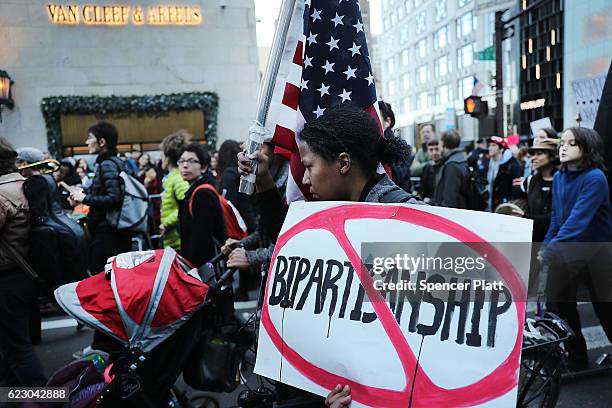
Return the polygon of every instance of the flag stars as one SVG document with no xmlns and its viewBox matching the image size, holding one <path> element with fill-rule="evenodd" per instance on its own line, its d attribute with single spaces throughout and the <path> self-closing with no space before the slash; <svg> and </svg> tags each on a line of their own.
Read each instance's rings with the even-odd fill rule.
<svg viewBox="0 0 612 408">
<path fill-rule="evenodd" d="M 334 22 L 334 27 L 336 27 L 339 25 L 344 25 L 343 21 L 344 16 L 341 16 L 337 14 L 339 13 L 335 13 L 335 17 L 330 21 Z"/>
<path fill-rule="evenodd" d="M 307 85 L 309 81 L 307 80 L 301 79 L 301 82 L 300 89 L 308 89 L 308 86 Z"/>
<path fill-rule="evenodd" d="M 305 56 L 304 63 L 304 68 L 310 67 L 314 66 L 312 64 L 312 61 L 313 57 L 311 57 Z"/>
<path fill-rule="evenodd" d="M 322 67 L 325 71 L 325 75 L 326 74 L 329 72 L 335 72 L 333 68 L 333 66 L 336 64 L 332 63 L 331 63 L 327 60 L 326 59 L 326 64 Z"/>
<path fill-rule="evenodd" d="M 364 26 L 359 20 L 356 24 L 352 26 L 355 27 L 357 31 L 356 32 L 357 35 L 359 32 L 363 32 L 363 28 Z"/>
<path fill-rule="evenodd" d="M 312 34 L 312 32 L 310 32 L 310 34 L 307 39 L 308 43 L 308 45 L 310 45 L 314 43 L 317 43 L 316 38 L 318 34 Z"/>
<path fill-rule="evenodd" d="M 327 94 L 327 95 L 331 95 L 329 93 L 329 90 L 330 86 L 327 86 L 323 83 L 322 82 L 321 88 L 317 89 L 320 93 L 321 98 L 322 97 Z"/>
<path fill-rule="evenodd" d="M 355 56 L 356 54 L 360 54 L 360 50 L 361 46 L 353 42 L 353 46 L 347 50 L 351 51 L 352 55 L 350 56 Z"/>
<path fill-rule="evenodd" d="M 321 10 L 318 10 L 315 8 L 313 13 L 311 15 L 313 22 L 317 21 L 318 20 L 322 20 L 320 14 L 321 16 Z"/>
<path fill-rule="evenodd" d="M 305 5 L 309 6 L 310 8 L 311 4 L 311 0 L 305 0 Z"/>
<path fill-rule="evenodd" d="M 350 95 L 352 94 L 352 91 L 346 91 L 343 87 L 343 91 L 341 94 L 337 95 L 342 99 L 342 103 L 348 100 L 351 101 Z"/>
<path fill-rule="evenodd" d="M 356 78 L 355 73 L 357 69 L 352 68 L 349 66 L 348 66 L 346 71 L 342 72 L 346 75 L 346 79 L 348 80 L 351 78 Z"/>
<path fill-rule="evenodd" d="M 318 104 L 317 106 L 317 109 L 314 111 L 313 112 L 316 116 L 317 118 L 324 114 L 325 108 L 321 108 Z"/>
<path fill-rule="evenodd" d="M 368 85 L 372 85 L 374 81 L 374 76 L 373 78 L 371 71 L 368 76 L 364 79 L 368 81 Z"/>
<path fill-rule="evenodd" d="M 339 49 L 338 45 L 339 39 L 337 40 L 332 37 L 334 36 L 332 36 L 329 42 L 325 43 L 330 47 L 329 50 L 330 51 L 332 51 L 335 47 L 335 49 Z"/>
</svg>

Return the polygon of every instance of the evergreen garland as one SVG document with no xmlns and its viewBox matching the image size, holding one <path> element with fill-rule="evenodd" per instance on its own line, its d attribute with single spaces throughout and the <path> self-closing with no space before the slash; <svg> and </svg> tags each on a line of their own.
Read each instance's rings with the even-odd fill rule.
<svg viewBox="0 0 612 408">
<path fill-rule="evenodd" d="M 142 96 L 111 96 L 107 97 L 95 96 L 59 96 L 42 98 L 41 109 L 46 124 L 49 154 L 53 157 L 59 158 L 63 156 L 60 118 L 61 114 L 98 114 L 102 115 L 111 114 L 135 114 L 139 116 L 157 116 L 162 113 L 195 110 L 202 110 L 204 114 L 205 128 L 205 134 L 208 146 L 212 149 L 216 147 L 217 130 L 218 94 L 211 92 L 193 92 L 189 93 L 183 93 Z"/>
</svg>

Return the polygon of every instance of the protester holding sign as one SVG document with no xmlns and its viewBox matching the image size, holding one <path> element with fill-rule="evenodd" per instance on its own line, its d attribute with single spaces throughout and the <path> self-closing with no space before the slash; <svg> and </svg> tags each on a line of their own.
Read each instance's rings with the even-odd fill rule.
<svg viewBox="0 0 612 408">
<path fill-rule="evenodd" d="M 571 127 L 564 132 L 561 139 L 560 152 L 561 169 L 553 178 L 553 202 L 551 224 L 544 241 L 546 245 L 540 253 L 540 259 L 546 264 L 551 264 L 547 289 L 548 299 L 558 303 L 559 315 L 569 323 L 575 334 L 575 340 L 568 343 L 571 369 L 579 369 L 588 367 L 587 345 L 582 332 L 576 301 L 579 283 L 587 283 L 594 309 L 608 338 L 612 342 L 612 276 L 609 271 L 611 256 L 608 243 L 612 242 L 612 208 L 610 204 L 606 176 L 602 170 L 603 164 L 603 141 L 596 131 L 586 128 Z"/>
<path fill-rule="evenodd" d="M 301 160 L 305 170 L 302 182 L 308 188 L 316 201 L 348 201 L 386 203 L 398 203 L 405 202 L 416 204 L 420 202 L 393 183 L 386 174 L 378 174 L 376 171 L 380 162 L 395 163 L 405 158 L 408 153 L 408 148 L 405 142 L 399 138 L 388 140 L 382 137 L 379 125 L 367 112 L 348 104 L 343 104 L 326 110 L 323 115 L 307 123 L 301 133 L 298 145 Z M 268 168 L 269 157 L 259 151 L 252 158 L 258 162 L 256 187 L 261 208 L 261 221 L 270 234 L 273 230 L 275 235 L 279 234 L 287 210 L 284 206 Z M 347 406 L 350 402 L 350 388 L 346 386 L 338 387 L 331 391 L 326 401 L 327 405 L 336 408 Z M 247 175 L 251 169 L 249 160 L 241 152 L 238 157 L 240 171 Z"/>
</svg>

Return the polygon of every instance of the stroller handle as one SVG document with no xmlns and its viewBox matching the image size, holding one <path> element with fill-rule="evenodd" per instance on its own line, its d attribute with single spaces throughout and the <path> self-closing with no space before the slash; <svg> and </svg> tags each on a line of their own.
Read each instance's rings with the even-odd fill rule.
<svg viewBox="0 0 612 408">
<path fill-rule="evenodd" d="M 223 287 L 232 277 L 239 269 L 229 269 L 218 279 L 209 284 L 207 297 L 215 298 L 219 294 L 222 292 Z"/>
<path fill-rule="evenodd" d="M 213 265 L 224 259 L 226 255 L 222 252 L 218 252 L 220 253 L 218 254 L 207 262 L 208 263 L 213 264 Z"/>
</svg>

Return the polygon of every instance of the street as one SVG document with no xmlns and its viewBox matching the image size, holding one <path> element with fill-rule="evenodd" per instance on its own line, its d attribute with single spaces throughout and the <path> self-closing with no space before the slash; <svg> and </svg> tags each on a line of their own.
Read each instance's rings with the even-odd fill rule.
<svg viewBox="0 0 612 408">
<path fill-rule="evenodd" d="M 92 330 L 87 328 L 76 331 L 76 323 L 74 319 L 63 316 L 43 319 L 42 344 L 35 348 L 43 363 L 47 377 L 72 360 L 72 353 L 87 346 L 92 338 Z M 602 408 L 609 407 L 612 400 L 612 371 L 607 374 L 594 376 L 563 382 L 557 408 L 573 408 L 579 406 L 591 408 Z M 590 304 L 585 303 L 579 305 L 583 326 L 583 331 L 588 344 L 591 362 L 604 353 L 612 354 L 612 346 L 608 341 L 596 317 Z M 246 387 L 241 386 L 231 394 L 206 394 L 214 396 L 222 408 L 235 407 L 238 394 Z M 236 309 L 245 312 L 252 312 L 254 301 L 248 302 L 236 302 Z M 249 369 L 247 377 L 250 386 L 256 386 L 256 380 Z M 189 395 L 202 394 L 192 390 Z"/>
</svg>

